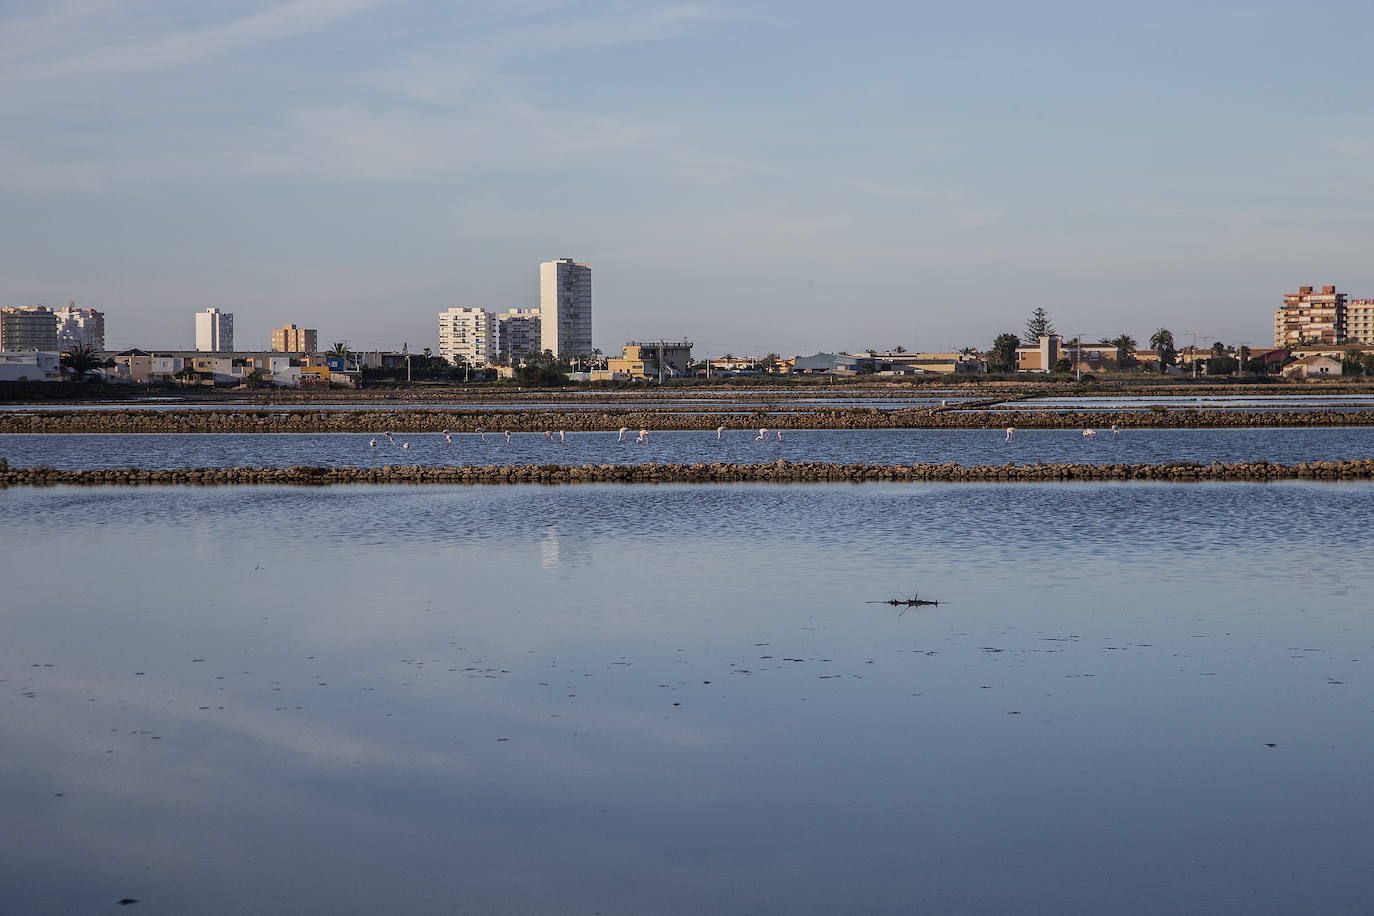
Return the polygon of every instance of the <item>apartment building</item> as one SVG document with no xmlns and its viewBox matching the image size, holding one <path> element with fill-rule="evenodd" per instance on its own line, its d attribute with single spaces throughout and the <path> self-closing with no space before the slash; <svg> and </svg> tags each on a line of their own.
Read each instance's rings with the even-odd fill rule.
<svg viewBox="0 0 1374 916">
<path fill-rule="evenodd" d="M 1336 344 L 1345 341 L 1346 295 L 1337 292 L 1334 286 L 1323 286 L 1318 293 L 1310 286 L 1303 286 L 1294 294 L 1284 295 L 1284 306 L 1275 312 L 1275 327 L 1274 346 L 1289 347 L 1305 343 Z"/>
<path fill-rule="evenodd" d="M 1374 344 L 1374 299 L 1353 299 L 1347 301 L 1345 312 L 1345 342 L 1354 342 L 1362 344 Z"/>
<path fill-rule="evenodd" d="M 222 312 L 215 307 L 195 314 L 195 349 L 199 351 L 214 352 L 232 351 L 234 347 L 233 342 L 233 314 Z"/>
<path fill-rule="evenodd" d="M 78 308 L 73 301 L 66 306 L 54 309 L 59 346 L 65 348 L 78 345 L 102 352 L 105 348 L 105 316 L 103 312 L 93 309 Z"/>
<path fill-rule="evenodd" d="M 454 307 L 439 313 L 439 355 L 455 364 L 461 360 L 474 367 L 482 367 L 493 364 L 496 360 L 498 349 L 498 323 L 495 313 L 479 308 L 462 308 Z"/>
<path fill-rule="evenodd" d="M 578 357 L 590 355 L 592 348 L 592 314 L 591 265 L 575 263 L 571 258 L 540 263 L 541 350 L 547 350 L 559 357 Z"/>
<path fill-rule="evenodd" d="M 318 335 L 316 329 L 299 328 L 293 324 L 289 324 L 280 328 L 273 328 L 270 333 L 271 338 L 270 347 L 272 351 L 281 352 L 310 353 L 318 352 Z"/>
<path fill-rule="evenodd" d="M 500 359 L 509 365 L 526 354 L 541 351 L 541 313 L 539 309 L 511 309 L 498 315 L 498 351 Z"/>
<path fill-rule="evenodd" d="M 43 306 L 7 307 L 0 310 L 0 351 L 56 351 L 60 349 L 57 331 L 57 319 L 53 311 Z"/>
</svg>

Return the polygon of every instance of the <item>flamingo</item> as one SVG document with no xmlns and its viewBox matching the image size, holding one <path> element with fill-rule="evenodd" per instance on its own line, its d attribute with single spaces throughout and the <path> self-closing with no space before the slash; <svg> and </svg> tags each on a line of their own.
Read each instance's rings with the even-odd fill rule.
<svg viewBox="0 0 1374 916">
<path fill-rule="evenodd" d="M 621 442 L 625 441 L 625 437 L 630 431 L 628 427 L 621 427 L 618 433 L 618 437 L 617 441 Z"/>
<path fill-rule="evenodd" d="M 552 433 L 546 430 L 544 433 L 547 441 L 552 441 Z"/>
<path fill-rule="evenodd" d="M 721 426 L 716 429 L 718 441 L 723 441 L 723 435 L 726 429 L 726 426 Z"/>
<path fill-rule="evenodd" d="M 559 430 L 559 437 L 560 443 L 565 443 L 566 437 L 565 431 Z"/>
<path fill-rule="evenodd" d="M 782 430 L 779 430 L 774 433 L 778 442 L 781 442 L 783 438 Z"/>
<path fill-rule="evenodd" d="M 761 428 L 758 435 L 755 440 L 757 442 L 761 442 L 766 440 L 768 432 L 766 428 Z"/>
<path fill-rule="evenodd" d="M 402 443 L 401 447 L 405 450 L 409 450 L 410 446 L 408 442 L 404 442 L 406 443 Z"/>
<path fill-rule="evenodd" d="M 377 448 L 377 442 L 376 438 L 371 438 L 368 445 L 372 448 Z"/>
<path fill-rule="evenodd" d="M 1093 429 L 1088 428 L 1083 430 L 1082 434 L 1082 438 L 1089 440 L 1095 440 L 1095 433 Z"/>
<path fill-rule="evenodd" d="M 509 445 L 511 441 L 511 434 L 509 430 L 505 430 L 504 433 L 507 445 Z"/>
<path fill-rule="evenodd" d="M 1009 426 L 1006 430 L 1006 436 L 1005 441 L 1010 443 L 1015 441 L 1015 426 Z"/>
<path fill-rule="evenodd" d="M 448 431 L 444 431 L 444 435 L 447 444 L 451 444 L 452 440 L 451 435 Z"/>
<path fill-rule="evenodd" d="M 636 440 L 636 444 L 641 445 L 646 445 L 648 441 L 648 433 L 647 429 L 641 429 Z"/>
<path fill-rule="evenodd" d="M 1114 422 L 1111 426 L 1111 432 L 1114 437 L 1119 435 L 1119 428 Z"/>
<path fill-rule="evenodd" d="M 481 441 L 484 442 L 485 440 L 485 433 L 483 427 L 479 427 L 475 430 L 481 438 Z"/>
</svg>

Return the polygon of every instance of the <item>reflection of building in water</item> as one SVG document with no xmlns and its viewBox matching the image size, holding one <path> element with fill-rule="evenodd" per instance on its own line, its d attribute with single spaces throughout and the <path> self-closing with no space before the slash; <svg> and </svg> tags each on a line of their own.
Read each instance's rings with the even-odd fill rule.
<svg viewBox="0 0 1374 916">
<path fill-rule="evenodd" d="M 590 553 L 582 539 L 575 536 L 563 536 L 556 525 L 550 525 L 545 530 L 544 535 L 540 542 L 540 567 L 547 569 L 563 566 L 570 567 L 581 567 L 589 564 Z"/>
</svg>

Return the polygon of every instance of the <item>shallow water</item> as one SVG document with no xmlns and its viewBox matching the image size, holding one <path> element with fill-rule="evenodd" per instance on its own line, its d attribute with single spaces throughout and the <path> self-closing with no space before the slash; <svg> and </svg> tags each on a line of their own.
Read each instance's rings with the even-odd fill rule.
<svg viewBox="0 0 1374 916">
<path fill-rule="evenodd" d="M 509 446 L 502 435 L 457 434 L 448 443 L 440 433 L 396 433 L 394 445 L 378 434 L 116 434 L 0 435 L 0 456 L 16 466 L 44 465 L 64 469 L 323 465 L 327 466 L 440 465 L 577 465 L 586 464 L 808 461 L 895 464 L 954 462 L 965 466 L 1073 462 L 1098 464 L 1267 460 L 1280 463 L 1374 457 L 1374 427 L 1321 428 L 1124 430 L 1117 436 L 1099 429 L 1094 440 L 1085 440 L 1079 430 L 1017 430 L 1014 443 L 1006 443 L 1003 430 L 786 430 L 780 442 L 775 431 L 758 443 L 756 430 L 730 430 L 720 442 L 713 431 L 650 432 L 647 445 L 635 445 L 633 432 L 620 443 L 615 433 L 567 433 L 565 442 L 536 433 L 513 433 Z"/>
<path fill-rule="evenodd" d="M 135 897 L 141 912 L 1006 913 L 1361 912 L 1374 889 L 1368 767 L 1374 752 L 1374 620 L 1367 611 L 1374 575 L 1364 544 L 1331 522 L 1374 518 L 1374 485 L 906 485 L 47 489 L 5 491 L 0 718 L 0 896 L 9 912 L 92 912 Z M 942 604 L 906 610 L 869 602 L 918 593 Z"/>
</svg>

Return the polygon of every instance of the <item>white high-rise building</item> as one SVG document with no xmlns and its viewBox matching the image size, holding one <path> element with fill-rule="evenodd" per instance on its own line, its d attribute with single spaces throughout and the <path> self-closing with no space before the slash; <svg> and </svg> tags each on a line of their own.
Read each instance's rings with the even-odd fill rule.
<svg viewBox="0 0 1374 916">
<path fill-rule="evenodd" d="M 74 301 L 67 306 L 54 309 L 59 345 L 63 347 L 82 345 L 98 351 L 105 350 L 105 317 L 103 312 L 92 309 L 77 308 Z"/>
<path fill-rule="evenodd" d="M 230 351 L 234 350 L 233 337 L 233 314 L 222 312 L 215 308 L 211 308 L 195 314 L 195 349 L 199 351 Z"/>
<path fill-rule="evenodd" d="M 591 266 L 564 259 L 540 263 L 541 350 L 548 350 L 558 357 L 586 356 L 592 352 L 592 321 Z"/>
<path fill-rule="evenodd" d="M 439 355 L 455 364 L 460 359 L 475 367 L 487 366 L 497 361 L 498 325 L 495 313 L 479 308 L 462 308 L 454 307 L 439 313 Z"/>
<path fill-rule="evenodd" d="M 531 352 L 541 351 L 541 314 L 539 309 L 511 309 L 498 316 L 499 336 L 499 357 L 508 364 Z"/>
</svg>

